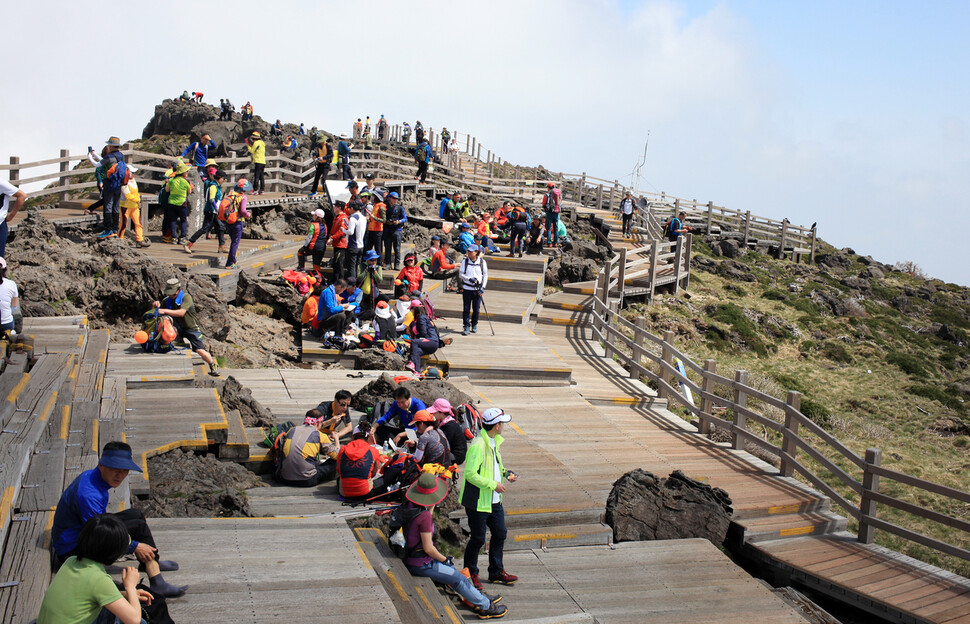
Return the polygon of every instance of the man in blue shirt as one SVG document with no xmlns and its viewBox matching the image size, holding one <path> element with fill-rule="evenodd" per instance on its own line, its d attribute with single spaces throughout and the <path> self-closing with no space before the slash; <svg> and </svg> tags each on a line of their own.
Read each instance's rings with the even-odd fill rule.
<svg viewBox="0 0 970 624">
<path fill-rule="evenodd" d="M 353 180 L 354 178 L 350 163 L 351 151 L 353 144 L 348 143 L 346 135 L 341 135 L 338 144 L 337 149 L 341 170 L 341 180 Z"/>
<path fill-rule="evenodd" d="M 385 225 L 383 231 L 384 252 L 383 261 L 384 266 L 393 266 L 394 270 L 399 270 L 401 266 L 401 243 L 404 226 L 407 222 L 407 215 L 405 209 L 400 203 L 400 195 L 396 192 L 389 192 L 386 197 L 386 204 Z"/>
<path fill-rule="evenodd" d="M 198 170 L 200 177 L 204 182 L 207 178 L 206 167 L 210 152 L 214 154 L 217 149 L 217 144 L 212 141 L 209 134 L 202 134 L 200 140 L 189 145 L 181 154 L 183 158 L 188 157 L 191 153 L 191 159 L 192 163 Z"/>
<path fill-rule="evenodd" d="M 398 434 L 403 432 L 410 424 L 414 416 L 418 411 L 427 409 L 426 403 L 417 398 L 412 397 L 409 389 L 403 386 L 398 386 L 393 393 L 394 402 L 386 413 L 377 420 L 375 436 L 378 443 L 382 444 L 386 440 L 391 439 Z"/>
<path fill-rule="evenodd" d="M 55 570 L 69 557 L 75 555 L 81 528 L 90 518 L 106 513 L 109 497 L 109 490 L 120 486 L 132 470 L 142 472 L 141 468 L 133 461 L 131 448 L 127 443 L 111 441 L 105 445 L 97 467 L 82 473 L 68 487 L 62 495 L 57 505 L 51 531 L 51 538 Z M 112 514 L 121 519 L 128 530 L 131 541 L 127 553 L 135 555 L 148 575 L 151 589 L 165 597 L 175 597 L 184 594 L 188 586 L 174 586 L 165 581 L 160 572 L 178 570 L 178 564 L 172 561 L 159 560 L 153 537 L 143 514 L 135 508 Z"/>
</svg>

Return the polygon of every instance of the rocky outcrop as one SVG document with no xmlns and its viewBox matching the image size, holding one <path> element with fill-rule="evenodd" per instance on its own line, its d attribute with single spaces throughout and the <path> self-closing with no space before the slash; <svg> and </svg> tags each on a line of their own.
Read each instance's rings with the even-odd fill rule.
<svg viewBox="0 0 970 624">
<path fill-rule="evenodd" d="M 607 502 L 605 522 L 613 529 L 615 542 L 663 539 L 705 538 L 717 546 L 724 541 L 733 512 L 731 499 L 726 492 L 689 478 L 679 471 L 675 471 L 667 478 L 659 478 L 648 472 L 638 469 L 624 475 L 614 483 Z"/>
<path fill-rule="evenodd" d="M 420 380 L 410 379 L 399 384 L 411 390 L 412 396 L 418 398 L 428 405 L 438 398 L 446 398 L 454 407 L 463 403 L 475 403 L 474 399 L 463 392 L 446 380 Z M 398 387 L 390 374 L 385 373 L 359 390 L 353 395 L 351 407 L 361 411 L 373 406 L 379 401 L 391 401 L 394 389 Z"/>
<path fill-rule="evenodd" d="M 552 260 L 547 264 L 545 280 L 546 285 L 553 286 L 585 281 L 596 280 L 601 265 L 594 260 L 582 258 L 568 253 Z"/>
<path fill-rule="evenodd" d="M 733 259 L 739 258 L 746 252 L 737 241 L 733 239 L 723 239 L 715 242 L 711 245 L 711 249 L 715 256 L 722 256 Z"/>
<path fill-rule="evenodd" d="M 167 99 L 155 107 L 154 115 L 143 130 L 142 139 L 162 134 L 188 134 L 201 124 L 218 120 L 219 114 L 218 107 L 191 101 L 171 100 Z"/>
<path fill-rule="evenodd" d="M 302 298 L 296 290 L 280 278 L 268 279 L 258 277 L 244 270 L 239 273 L 235 303 L 239 306 L 260 304 L 268 306 L 273 309 L 273 316 L 297 327 L 299 326 L 302 307 Z"/>
<path fill-rule="evenodd" d="M 357 353 L 356 369 L 363 370 L 387 370 L 400 371 L 405 369 L 405 363 L 403 358 L 398 354 L 385 351 L 381 349 L 364 349 Z"/>
</svg>

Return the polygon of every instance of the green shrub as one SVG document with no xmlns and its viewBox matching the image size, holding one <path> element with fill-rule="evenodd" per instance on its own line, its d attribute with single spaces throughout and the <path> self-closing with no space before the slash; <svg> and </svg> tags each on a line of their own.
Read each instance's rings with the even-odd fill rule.
<svg viewBox="0 0 970 624">
<path fill-rule="evenodd" d="M 912 394 L 935 401 L 949 408 L 962 412 L 966 409 L 965 405 L 957 398 L 956 391 L 952 390 L 947 391 L 937 386 L 922 384 L 916 384 L 907 389 Z"/>
<path fill-rule="evenodd" d="M 955 447 L 963 449 L 970 447 L 970 439 L 966 436 L 959 436 L 953 439 L 953 443 Z"/>
<path fill-rule="evenodd" d="M 788 300 L 788 304 L 795 309 L 808 315 L 813 317 L 821 315 L 821 308 L 812 300 L 806 297 L 799 297 L 793 300 Z"/>
<path fill-rule="evenodd" d="M 830 423 L 831 414 L 826 407 L 819 403 L 803 396 L 801 402 L 800 409 L 801 413 L 823 428 L 827 428 Z"/>
<path fill-rule="evenodd" d="M 930 314 L 931 320 L 953 327 L 957 327 L 965 329 L 970 329 L 970 319 L 967 318 L 967 311 L 960 306 L 954 306 L 934 305 Z"/>
<path fill-rule="evenodd" d="M 886 357 L 887 362 L 895 365 L 906 374 L 918 376 L 923 376 L 927 375 L 927 371 L 922 362 L 918 359 L 910 354 L 898 351 L 892 351 Z"/>
<path fill-rule="evenodd" d="M 819 346 L 817 342 L 812 340 L 804 340 L 800 345 L 800 351 L 805 352 L 811 352 L 816 350 Z"/>
<path fill-rule="evenodd" d="M 843 344 L 835 341 L 826 341 L 821 345 L 820 352 L 821 355 L 835 362 L 844 363 L 848 364 L 853 362 L 853 358 Z"/>
<path fill-rule="evenodd" d="M 750 349 L 761 357 L 768 355 L 769 348 L 762 339 L 758 330 L 754 323 L 744 315 L 743 309 L 734 304 L 718 304 L 710 316 L 714 320 L 730 325 Z"/>
<path fill-rule="evenodd" d="M 793 375 L 785 373 L 774 373 L 772 376 L 778 384 L 787 390 L 791 390 L 799 392 L 805 395 L 806 389 L 801 379 L 798 378 Z"/>
<path fill-rule="evenodd" d="M 747 293 L 744 288 L 739 285 L 735 284 L 729 284 L 725 286 L 725 290 L 734 295 L 740 297 L 746 297 Z"/>
<path fill-rule="evenodd" d="M 770 300 L 782 301 L 786 301 L 788 299 L 788 295 L 782 290 L 773 288 L 769 288 L 764 291 L 762 295 L 762 298 Z"/>
</svg>

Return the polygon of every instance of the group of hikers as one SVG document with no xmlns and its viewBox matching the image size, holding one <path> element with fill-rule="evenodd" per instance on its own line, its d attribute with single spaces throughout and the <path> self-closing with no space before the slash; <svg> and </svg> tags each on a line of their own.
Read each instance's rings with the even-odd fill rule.
<svg viewBox="0 0 970 624">
<path fill-rule="evenodd" d="M 507 533 L 502 499 L 508 483 L 515 483 L 517 475 L 503 466 L 501 451 L 503 427 L 512 417 L 497 407 L 465 419 L 464 413 L 474 413 L 472 406 L 462 405 L 463 414 L 445 398 L 436 398 L 429 406 L 402 384 L 394 389 L 391 401 L 377 403 L 354 424 L 349 415 L 353 395 L 344 389 L 306 413 L 303 423 L 277 432 L 272 441 L 276 480 L 284 484 L 299 487 L 313 487 L 336 478 L 338 496 L 351 504 L 398 500 L 401 504 L 391 521 L 391 529 L 401 528 L 400 546 L 405 565 L 413 575 L 427 577 L 456 591 L 481 619 L 503 617 L 508 609 L 499 603 L 501 596 L 485 595 L 478 565 L 479 554 L 490 532 L 487 573 L 489 583 L 511 585 L 519 579 L 505 570 L 502 556 Z M 459 501 L 468 519 L 470 535 L 463 557 L 463 571 L 457 570 L 452 557 L 443 556 L 434 543 L 434 510 L 454 485 L 460 488 Z"/>
</svg>

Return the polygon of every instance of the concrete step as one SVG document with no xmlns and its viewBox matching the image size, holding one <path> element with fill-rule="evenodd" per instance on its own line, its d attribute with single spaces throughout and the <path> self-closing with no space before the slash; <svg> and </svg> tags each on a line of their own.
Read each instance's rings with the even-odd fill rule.
<svg viewBox="0 0 970 624">
<path fill-rule="evenodd" d="M 815 511 L 735 520 L 732 525 L 729 535 L 738 540 L 738 544 L 757 542 L 796 537 L 833 533 L 845 530 L 847 525 L 847 519 L 829 511 Z"/>
<path fill-rule="evenodd" d="M 593 295 L 595 291 L 596 281 L 587 281 L 585 282 L 580 282 L 565 284 L 562 286 L 563 292 L 572 294 Z"/>
<path fill-rule="evenodd" d="M 540 548 L 604 545 L 612 543 L 613 532 L 609 526 L 598 523 L 562 525 L 538 528 L 509 528 L 505 547 L 505 551 L 528 550 Z"/>
<path fill-rule="evenodd" d="M 636 408 L 657 409 L 666 409 L 668 404 L 667 399 L 663 399 L 653 396 L 629 396 L 595 395 L 583 394 L 583 398 L 591 404 L 595 406 L 611 406 L 622 405 Z"/>
</svg>

